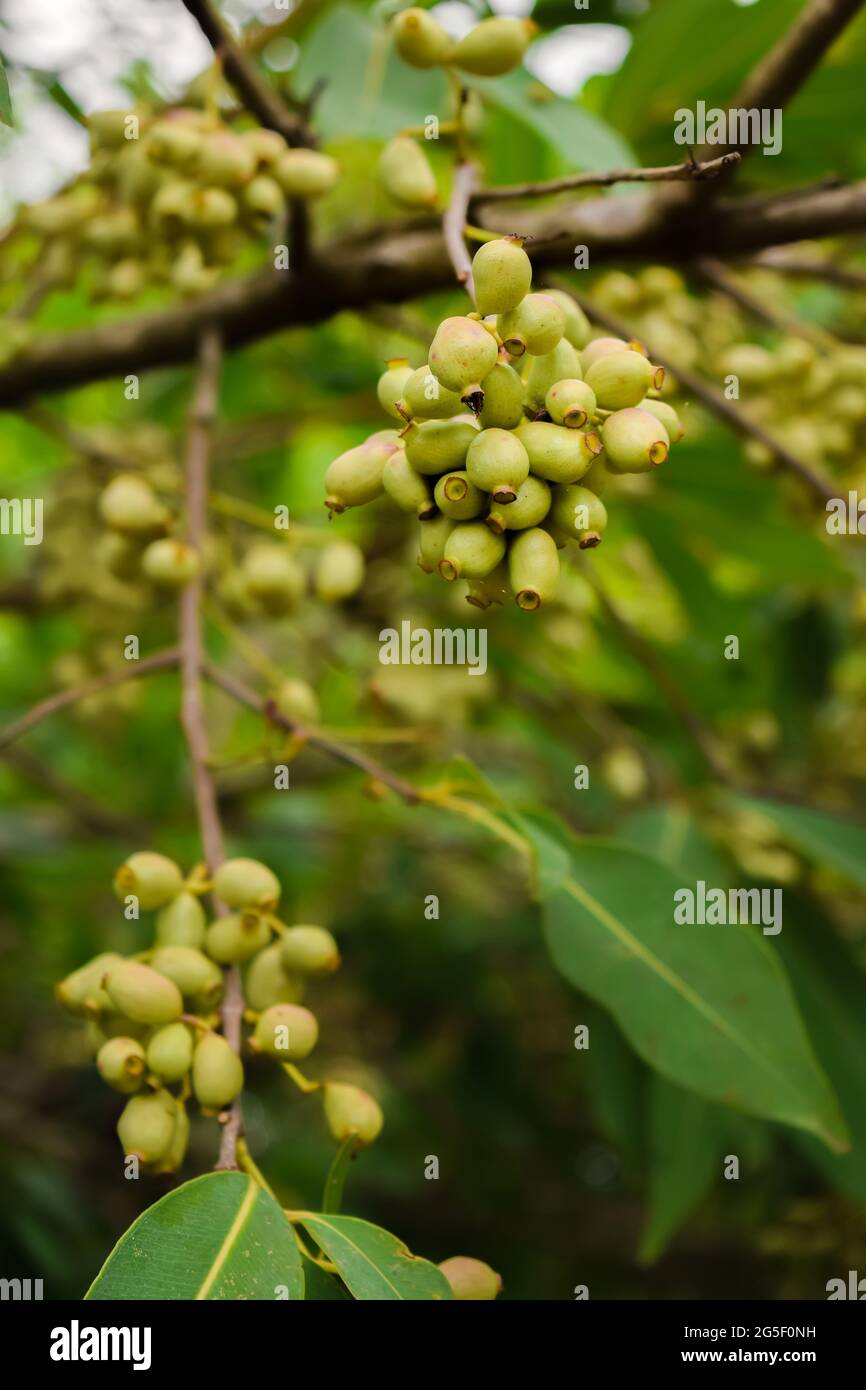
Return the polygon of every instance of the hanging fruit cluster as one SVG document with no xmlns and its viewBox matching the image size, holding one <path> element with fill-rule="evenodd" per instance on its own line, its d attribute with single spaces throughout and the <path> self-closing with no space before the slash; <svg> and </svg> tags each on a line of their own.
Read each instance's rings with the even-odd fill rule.
<svg viewBox="0 0 866 1390">
<path fill-rule="evenodd" d="M 131 855 L 115 872 L 114 891 L 127 904 L 134 899 L 138 909 L 155 912 L 153 946 L 130 959 L 111 952 L 98 955 L 56 986 L 57 999 L 69 1012 L 84 1018 L 100 1075 L 113 1089 L 128 1097 L 117 1126 L 123 1153 L 158 1173 L 173 1172 L 182 1164 L 189 1136 L 187 1101 L 193 1096 L 204 1115 L 218 1115 L 238 1097 L 245 1083 L 243 1062 L 219 1029 L 225 968 L 243 965 L 247 1021 L 252 1025 L 246 1047 L 288 1065 L 307 1057 L 317 1044 L 319 1028 L 315 1015 L 301 1003 L 308 980 L 329 975 L 341 964 L 335 938 L 321 926 L 286 926 L 275 916 L 281 893 L 279 881 L 266 865 L 246 858 L 224 861 L 209 883 L 199 870 L 186 879 L 171 858 L 142 850 Z M 327 1127 L 339 1144 L 350 1139 L 359 1147 L 372 1143 L 382 1129 L 383 1115 L 374 1098 L 356 1086 L 330 1081 L 304 1084 L 304 1089 L 321 1091 Z M 224 910 L 209 923 L 200 896 L 210 890 Z"/>
<path fill-rule="evenodd" d="M 23 212 L 23 226 L 46 241 L 39 253 L 40 275 L 46 283 L 57 286 L 75 284 L 85 267 L 93 299 L 131 300 L 151 286 L 167 285 L 183 295 L 197 295 L 211 288 L 224 268 L 235 262 L 247 239 L 257 238 L 284 215 L 287 199 L 312 200 L 332 191 L 340 172 L 333 158 L 312 149 L 290 148 L 278 132 L 257 128 L 236 132 L 214 112 L 180 106 L 154 118 L 148 112 L 102 111 L 89 118 L 92 161 L 88 176 L 68 191 Z"/>
<path fill-rule="evenodd" d="M 584 549 L 600 544 L 608 517 L 601 497 L 608 474 L 643 473 L 660 465 L 683 433 L 675 409 L 658 398 L 665 374 L 648 361 L 639 344 L 611 337 L 594 337 L 580 307 L 563 291 L 531 292 L 532 267 L 519 236 L 485 241 L 472 261 L 478 312 L 445 318 L 436 330 L 425 365 L 413 368 L 406 359 L 391 360 L 377 386 L 380 404 L 403 428 L 380 431 L 334 460 L 326 472 L 327 506 L 334 514 L 370 502 L 383 493 L 420 521 L 419 566 L 449 581 L 468 580 L 467 601 L 483 608 L 512 592 L 520 609 L 531 611 L 555 598 L 560 570 L 559 551 L 571 539 Z"/>
</svg>

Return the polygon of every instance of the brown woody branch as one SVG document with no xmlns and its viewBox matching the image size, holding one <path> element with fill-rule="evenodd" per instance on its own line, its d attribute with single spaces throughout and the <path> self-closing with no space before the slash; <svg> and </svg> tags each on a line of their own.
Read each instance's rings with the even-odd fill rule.
<svg viewBox="0 0 866 1390">
<path fill-rule="evenodd" d="M 832 336 L 819 326 L 800 319 L 795 315 L 781 310 L 754 294 L 723 264 L 711 258 L 700 258 L 695 267 L 707 282 L 759 322 L 771 327 L 782 333 L 808 339 L 825 352 L 835 344 Z"/>
<path fill-rule="evenodd" d="M 380 303 L 400 303 L 453 285 L 454 271 L 437 222 L 423 219 L 413 224 L 376 227 L 326 245 L 299 276 L 269 269 L 227 283 L 191 303 L 86 329 L 40 337 L 0 371 L 0 407 L 19 407 L 29 396 L 77 387 L 91 381 L 194 360 L 201 332 L 212 326 L 220 330 L 226 349 L 235 349 L 291 326 L 318 323 L 343 310 L 363 310 Z M 665 263 L 687 263 L 695 253 L 719 257 L 743 256 L 772 246 L 866 230 L 866 181 L 843 187 L 806 191 L 797 195 L 751 200 L 747 211 L 730 199 L 711 206 L 666 207 L 645 192 L 616 199 L 591 199 L 570 207 L 523 210 L 516 228 L 514 212 L 491 208 L 485 220 L 490 231 L 518 232 L 530 240 L 527 249 L 537 267 L 572 266 L 575 245 L 590 245 L 596 267 L 610 260 L 651 259 Z"/>
<path fill-rule="evenodd" d="M 712 180 L 740 162 L 741 155 L 735 151 L 701 163 L 691 160 L 672 165 L 630 169 L 626 168 L 589 172 L 548 180 L 501 187 L 482 188 L 471 198 L 471 204 L 486 205 L 500 202 L 543 197 L 587 187 L 606 187 L 625 182 L 702 182 Z"/>
<path fill-rule="evenodd" d="M 471 266 L 471 259 L 465 242 L 464 229 L 468 219 L 468 209 L 477 183 L 478 171 L 474 164 L 466 162 L 458 165 L 455 172 L 450 200 L 442 220 L 442 233 L 446 248 L 458 282 L 464 286 L 471 300 L 475 305 L 475 292 Z"/>
<path fill-rule="evenodd" d="M 807 258 L 774 252 L 764 252 L 747 261 L 745 266 L 772 270 L 777 273 L 794 278 L 812 279 L 843 287 L 862 291 L 866 290 L 866 270 L 848 266 L 828 259 Z"/>
</svg>

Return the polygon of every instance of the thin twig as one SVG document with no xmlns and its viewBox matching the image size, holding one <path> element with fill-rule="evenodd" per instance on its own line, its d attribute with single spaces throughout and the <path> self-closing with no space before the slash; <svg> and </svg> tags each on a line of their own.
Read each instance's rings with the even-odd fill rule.
<svg viewBox="0 0 866 1390">
<path fill-rule="evenodd" d="M 80 684 L 58 692 L 40 701 L 27 712 L 0 732 L 0 749 L 7 747 L 44 719 L 65 708 L 122 683 L 177 665 L 179 658 L 179 648 L 173 647 L 135 661 L 126 662 L 122 669 L 104 673 Z"/>
<path fill-rule="evenodd" d="M 202 611 L 205 579 L 199 574 L 181 594 L 179 621 L 181 666 L 181 722 L 190 757 L 194 799 L 205 861 L 211 874 L 225 859 L 224 841 L 212 771 L 202 689 L 202 670 L 205 658 Z M 185 459 L 185 485 L 187 516 L 187 541 L 199 551 L 206 537 L 209 470 L 210 435 L 216 412 L 222 350 L 218 330 L 212 329 L 203 334 L 200 346 L 198 374 L 191 408 Z M 227 971 L 221 1015 L 224 1036 L 236 1052 L 240 1053 L 243 1003 L 239 971 L 235 965 Z M 237 1169 L 236 1146 L 242 1127 L 240 1100 L 234 1100 L 222 1131 L 217 1169 Z M 224 915 L 227 909 L 216 903 L 217 915 Z"/>
<path fill-rule="evenodd" d="M 866 291 L 866 270 L 849 267 L 829 260 L 790 257 L 784 251 L 780 252 L 763 252 L 744 263 L 748 268 L 752 267 L 771 270 L 777 273 L 795 278 L 814 279 L 847 288 Z"/>
<path fill-rule="evenodd" d="M 747 435 L 764 445 L 781 465 L 800 478 L 824 504 L 835 496 L 836 492 L 828 482 L 792 453 L 762 426 L 700 377 L 663 354 L 658 353 L 637 334 L 605 310 L 601 309 L 566 283 L 558 286 L 571 294 L 590 319 L 606 329 L 612 334 L 627 340 L 639 339 L 643 341 L 652 360 L 671 372 L 687 391 L 701 401 L 708 411 L 740 434 Z M 551 277 L 551 283 L 558 283 L 555 277 Z"/>
<path fill-rule="evenodd" d="M 499 187 L 481 188 L 470 199 L 472 204 L 490 203 L 548 196 L 585 187 L 605 187 L 624 182 L 696 182 L 714 180 L 725 170 L 739 163 L 741 158 L 739 153 L 733 152 L 703 162 L 687 161 L 672 165 L 644 168 L 622 168 L 603 171 L 591 171 L 549 180 Z"/>
<path fill-rule="evenodd" d="M 443 239 L 458 282 L 464 285 L 471 300 L 475 305 L 475 292 L 471 266 L 471 259 L 464 238 L 464 228 L 468 219 L 468 209 L 478 178 L 478 167 L 468 162 L 456 166 L 450 200 L 442 220 Z"/>
<path fill-rule="evenodd" d="M 263 715 L 276 726 L 293 735 L 298 742 L 316 748 L 335 760 L 358 769 L 374 782 L 389 787 L 407 804 L 416 805 L 423 799 L 419 790 L 370 758 L 310 729 L 280 712 L 272 699 L 262 697 L 244 683 L 208 661 L 204 667 L 204 673 L 209 680 L 241 704 Z"/>
<path fill-rule="evenodd" d="M 758 321 L 776 329 L 782 333 L 808 339 L 824 352 L 831 350 L 837 345 L 834 337 L 819 326 L 800 320 L 797 316 L 778 309 L 755 295 L 732 274 L 725 265 L 711 258 L 701 258 L 695 264 L 698 271 L 709 283 Z"/>
</svg>

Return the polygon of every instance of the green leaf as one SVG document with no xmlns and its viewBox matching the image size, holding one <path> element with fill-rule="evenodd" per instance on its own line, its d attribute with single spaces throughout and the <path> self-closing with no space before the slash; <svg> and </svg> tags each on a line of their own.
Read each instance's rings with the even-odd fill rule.
<svg viewBox="0 0 866 1390">
<path fill-rule="evenodd" d="M 8 126 L 12 126 L 13 122 L 12 108 L 7 76 L 2 59 L 0 59 L 0 122 Z"/>
<path fill-rule="evenodd" d="M 146 1210 L 123 1235 L 85 1296 L 91 1300 L 275 1300 L 285 1288 L 291 1301 L 304 1299 L 304 1280 L 299 1249 L 291 1227 L 276 1201 L 246 1174 L 219 1171 L 199 1177 L 174 1190 Z"/>
<path fill-rule="evenodd" d="M 343 1287 L 337 1278 L 323 1269 L 312 1261 L 303 1257 L 304 1297 L 306 1301 L 346 1301 L 347 1296 Z"/>
<path fill-rule="evenodd" d="M 388 1232 L 359 1218 L 307 1213 L 298 1219 L 340 1271 L 340 1275 L 356 1300 L 451 1300 L 450 1286 L 436 1266 L 410 1253 L 404 1244 Z"/>
<path fill-rule="evenodd" d="M 550 818 L 541 827 L 541 849 L 548 872 L 542 890 L 545 934 L 554 962 L 566 979 L 608 1008 L 637 1052 L 668 1080 L 744 1112 L 778 1120 L 816 1135 L 838 1153 L 847 1147 L 847 1132 L 835 1098 L 815 1058 L 784 971 L 763 936 L 744 925 L 684 926 L 674 922 L 675 893 L 683 886 L 678 876 L 657 862 L 616 843 L 585 840 L 571 844 L 568 871 L 557 878 L 550 873 Z M 540 836 L 533 816 L 515 818 L 534 845 Z"/>
<path fill-rule="evenodd" d="M 491 80 L 467 79 L 467 84 L 477 89 L 486 101 L 508 113 L 536 134 L 555 151 L 569 170 L 596 170 L 619 166 L 633 167 L 638 162 L 632 148 L 621 135 L 604 121 L 564 98 L 552 96 L 544 100 L 536 100 L 531 93 L 539 84 L 525 69 L 518 69 L 506 76 Z"/>
<path fill-rule="evenodd" d="M 758 812 L 772 821 L 783 835 L 788 840 L 808 858 L 833 870 L 857 886 L 866 888 L 866 825 L 830 813 L 764 799 L 737 795 L 734 800 L 745 808 Z"/>
<path fill-rule="evenodd" d="M 729 1118 L 721 1107 L 708 1103 L 699 1097 L 656 1076 L 650 1094 L 650 1158 L 648 1219 L 639 1248 L 639 1260 L 650 1264 L 661 1255 L 671 1238 L 712 1187 L 715 1178 L 721 1176 L 725 1142 L 725 1120 Z"/>
</svg>

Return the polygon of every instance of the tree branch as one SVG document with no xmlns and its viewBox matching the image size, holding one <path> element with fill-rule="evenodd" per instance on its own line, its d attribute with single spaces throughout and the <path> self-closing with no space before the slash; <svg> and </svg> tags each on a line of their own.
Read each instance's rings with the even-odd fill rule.
<svg viewBox="0 0 866 1390">
<path fill-rule="evenodd" d="M 210 767 L 210 754 L 202 692 L 202 671 L 205 659 L 201 610 L 204 593 L 204 577 L 200 574 L 181 592 L 179 622 L 181 677 L 181 722 L 190 757 L 194 798 L 204 857 L 211 874 L 224 861 L 225 851 L 215 786 Z M 188 543 L 200 551 L 206 532 L 209 468 L 210 434 L 216 411 L 222 348 L 217 330 L 211 329 L 202 335 L 198 357 L 198 374 L 191 408 L 186 450 L 185 477 Z M 227 970 L 221 1015 L 224 1035 L 236 1052 L 240 1053 L 243 1004 L 240 975 L 236 965 Z M 222 1133 L 217 1169 L 236 1169 L 235 1148 L 243 1124 L 239 1099 L 231 1105 Z M 223 916 L 227 910 L 217 903 L 214 911 Z"/>
<path fill-rule="evenodd" d="M 312 730 L 283 714 L 271 699 L 263 698 L 241 681 L 208 661 L 204 668 L 204 673 L 210 681 L 239 703 L 261 714 L 273 724 L 291 734 L 301 743 L 317 748 L 331 758 L 361 771 L 374 782 L 380 783 L 390 788 L 408 805 L 418 805 L 423 798 L 419 790 L 367 756 Z"/>
<path fill-rule="evenodd" d="M 458 282 L 464 286 L 474 306 L 475 302 L 475 291 L 471 267 L 471 259 L 465 242 L 464 229 L 468 219 L 468 210 L 478 178 L 477 166 L 467 161 L 456 166 L 450 201 L 442 219 L 442 233 L 446 248 Z"/>
<path fill-rule="evenodd" d="M 571 286 L 564 283 L 559 287 L 572 295 L 590 319 L 611 333 L 626 340 L 639 339 L 644 343 L 652 360 L 663 366 L 723 424 L 733 427 L 737 433 L 748 436 L 763 444 L 782 465 L 801 479 L 823 504 L 837 495 L 836 491 L 829 483 L 793 454 L 761 425 L 749 417 L 732 402 L 694 373 L 671 360 L 667 355 L 658 353 L 637 333 L 583 296 L 575 292 Z"/>
<path fill-rule="evenodd" d="M 235 40 L 222 18 L 208 0 L 183 0 L 184 6 L 195 19 L 220 60 L 226 77 L 236 89 L 244 104 L 262 125 L 279 133 L 291 146 L 309 144 L 309 136 L 302 121 L 290 112 L 277 94 L 260 75 L 254 61 Z"/>
<path fill-rule="evenodd" d="M 0 730 L 0 749 L 7 747 L 47 717 L 90 696 L 126 682 L 176 665 L 179 658 L 179 649 L 175 647 L 158 652 L 135 662 L 127 662 L 121 670 L 105 673 L 81 684 L 56 693 L 40 701 L 17 720 Z"/>
<path fill-rule="evenodd" d="M 666 166 L 587 172 L 550 180 L 499 187 L 482 188 L 471 197 L 470 204 L 489 204 L 520 199 L 544 197 L 585 187 L 605 187 L 624 182 L 699 182 L 715 179 L 724 171 L 740 163 L 740 153 L 732 152 L 702 163 L 689 161 Z"/>
<path fill-rule="evenodd" d="M 746 266 L 771 270 L 777 273 L 795 278 L 813 279 L 856 290 L 866 290 L 866 270 L 847 266 L 827 259 L 809 259 L 777 252 L 764 252 L 745 262 Z"/>
<path fill-rule="evenodd" d="M 729 298 L 757 321 L 769 326 L 784 334 L 809 339 L 824 352 L 835 345 L 832 335 L 817 325 L 801 320 L 794 315 L 778 309 L 755 295 L 732 274 L 725 265 L 711 258 L 701 258 L 696 263 L 696 269 L 710 285 Z"/>
</svg>

